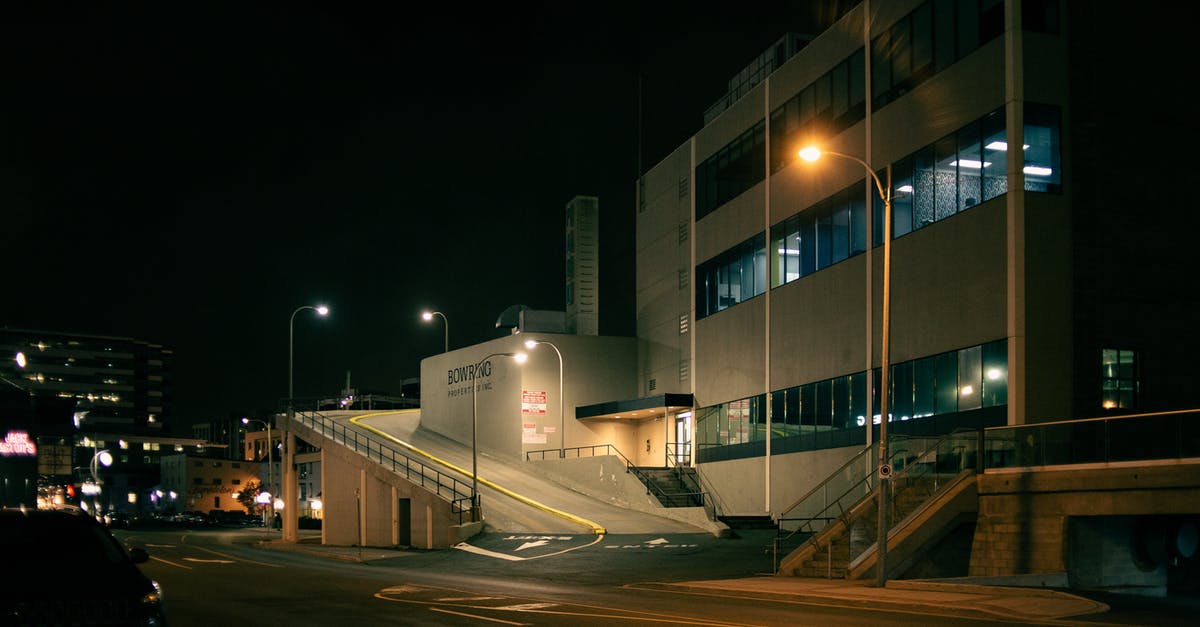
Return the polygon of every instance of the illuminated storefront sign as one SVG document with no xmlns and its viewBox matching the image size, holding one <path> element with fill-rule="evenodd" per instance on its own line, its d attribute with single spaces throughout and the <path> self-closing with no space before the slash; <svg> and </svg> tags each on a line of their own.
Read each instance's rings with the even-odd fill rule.
<svg viewBox="0 0 1200 627">
<path fill-rule="evenodd" d="M 29 439 L 28 433 L 23 431 L 10 431 L 5 436 L 3 442 L 0 442 L 0 456 L 36 456 L 37 452 L 35 443 Z"/>
</svg>

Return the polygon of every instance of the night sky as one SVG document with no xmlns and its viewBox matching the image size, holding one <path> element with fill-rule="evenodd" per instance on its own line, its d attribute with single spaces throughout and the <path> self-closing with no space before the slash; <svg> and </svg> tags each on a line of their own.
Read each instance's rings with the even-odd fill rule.
<svg viewBox="0 0 1200 627">
<path fill-rule="evenodd" d="M 598 195 L 601 209 L 600 328 L 603 335 L 634 335 L 634 180 L 701 128 L 704 110 L 725 93 L 727 80 L 786 32 L 819 33 L 850 3 L 780 2 L 762 4 L 752 16 L 723 4 L 684 2 L 596 3 L 583 8 L 555 2 L 473 5 L 328 4 L 206 3 L 78 4 L 74 10 L 6 7 L 0 21 L 5 93 L 0 100 L 0 190 L 6 293 L 0 301 L 0 323 L 8 327 L 129 337 L 161 344 L 174 351 L 174 426 L 274 407 L 287 392 L 288 318 L 298 306 L 326 302 L 333 311 L 327 320 L 301 311 L 295 323 L 295 395 L 333 396 L 349 378 L 359 390 L 397 394 L 402 379 L 418 376 L 420 359 L 442 350 L 442 321 L 426 324 L 418 316 L 427 307 L 446 313 L 452 349 L 504 335 L 494 321 L 510 305 L 563 310 L 564 207 L 576 195 Z"/>
</svg>

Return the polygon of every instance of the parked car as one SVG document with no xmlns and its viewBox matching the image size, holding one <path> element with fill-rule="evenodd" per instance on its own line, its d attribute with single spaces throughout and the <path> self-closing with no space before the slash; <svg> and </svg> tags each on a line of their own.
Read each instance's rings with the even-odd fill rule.
<svg viewBox="0 0 1200 627">
<path fill-rule="evenodd" d="M 128 514 L 124 512 L 114 511 L 105 515 L 105 524 L 110 528 L 128 528 L 130 524 L 130 518 Z"/>
<path fill-rule="evenodd" d="M 78 509 L 48 509 L 0 508 L 0 555 L 4 555 L 10 575 L 0 590 L 0 621 L 6 625 L 51 625 L 92 624 L 161 627 L 168 623 L 161 589 L 157 583 L 142 573 L 137 565 L 149 559 L 148 553 L 142 548 L 126 549 L 107 528 L 92 516 Z"/>
</svg>

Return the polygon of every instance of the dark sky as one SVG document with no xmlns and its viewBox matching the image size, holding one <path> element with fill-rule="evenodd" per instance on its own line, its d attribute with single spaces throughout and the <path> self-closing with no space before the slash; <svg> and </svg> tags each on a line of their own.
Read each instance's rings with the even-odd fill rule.
<svg viewBox="0 0 1200 627">
<path fill-rule="evenodd" d="M 498 337 L 495 320 L 508 305 L 563 310 L 563 208 L 574 195 L 597 195 L 601 206 L 601 334 L 634 334 L 633 233 L 635 178 L 700 129 L 704 110 L 725 92 L 728 79 L 786 32 L 819 32 L 836 17 L 838 3 L 788 2 L 762 4 L 753 16 L 725 5 L 689 2 L 607 3 L 408 4 L 200 3 L 129 4 L 1 10 L 0 35 L 5 94 L 0 100 L 0 172 L 6 293 L 0 303 L 0 324 L 10 327 L 131 337 L 162 344 L 175 352 L 173 376 L 177 424 L 274 407 L 287 391 L 288 320 L 294 308 L 323 301 L 333 309 L 330 319 L 298 314 L 295 326 L 296 396 L 334 395 L 346 381 L 364 390 L 398 394 L 401 379 L 419 376 L 419 360 L 442 349 L 442 326 L 419 321 L 422 308 L 442 310 L 448 316 L 451 349 Z"/>
</svg>

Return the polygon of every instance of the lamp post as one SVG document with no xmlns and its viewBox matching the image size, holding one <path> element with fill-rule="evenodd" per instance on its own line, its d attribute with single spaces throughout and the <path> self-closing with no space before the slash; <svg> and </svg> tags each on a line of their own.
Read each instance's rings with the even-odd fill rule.
<svg viewBox="0 0 1200 627">
<path fill-rule="evenodd" d="M 890 278 L 892 226 L 891 165 L 887 169 L 887 185 L 885 186 L 869 163 L 857 157 L 833 151 L 825 151 L 811 146 L 799 150 L 799 156 L 807 161 L 815 161 L 825 154 L 854 161 L 863 166 L 874 182 L 877 190 L 884 203 L 884 246 L 882 306 L 880 397 L 881 415 L 878 460 L 879 486 L 878 503 L 877 586 L 884 587 L 887 579 L 886 566 L 889 522 L 887 514 L 888 502 L 888 489 L 891 470 L 888 457 L 888 443 L 887 436 L 889 417 L 888 402 L 890 307 Z"/>
<path fill-rule="evenodd" d="M 324 305 L 305 305 L 295 309 L 290 316 L 289 329 L 289 357 L 288 374 L 287 425 L 284 429 L 289 429 L 294 416 L 294 321 L 297 314 L 305 309 L 315 311 L 318 316 L 325 317 L 329 314 L 329 308 Z M 282 477 L 281 488 L 286 503 L 293 482 L 291 468 L 292 452 L 291 448 L 293 435 L 288 430 L 287 435 L 288 443 L 285 444 L 283 462 L 281 470 Z M 292 518 L 289 514 L 287 523 L 281 525 L 284 540 L 295 540 L 295 527 L 291 524 Z"/>
<path fill-rule="evenodd" d="M 558 358 L 559 368 L 559 382 L 560 426 L 559 430 L 560 438 L 560 459 L 565 458 L 565 414 L 564 410 L 563 359 L 561 353 L 556 345 L 548 341 L 534 340 L 530 339 L 525 342 L 525 346 L 528 350 L 532 350 L 538 345 L 547 345 L 553 348 Z"/>
<path fill-rule="evenodd" d="M 273 489 L 273 464 L 272 457 L 273 441 L 271 435 L 271 427 L 269 421 L 257 420 L 253 420 L 243 417 L 241 422 L 245 425 L 249 425 L 253 421 L 264 425 L 267 435 L 266 449 L 268 466 L 267 471 L 267 488 L 266 492 L 270 494 Z M 269 515 L 272 513 L 269 505 L 266 512 L 268 522 L 274 519 Z"/>
<path fill-rule="evenodd" d="M 479 506 L 478 498 L 477 453 L 477 380 L 476 376 L 483 364 L 493 357 L 512 357 L 518 363 L 523 363 L 527 357 L 524 353 L 501 352 L 489 354 L 474 364 L 470 377 L 472 394 L 472 490 L 471 494 L 472 502 L 473 521 Z"/>
<path fill-rule="evenodd" d="M 448 352 L 448 320 L 443 313 L 436 311 L 424 311 L 422 314 L 422 319 L 427 322 L 431 322 L 434 316 L 442 317 L 444 329 L 444 352 Z"/>
</svg>

